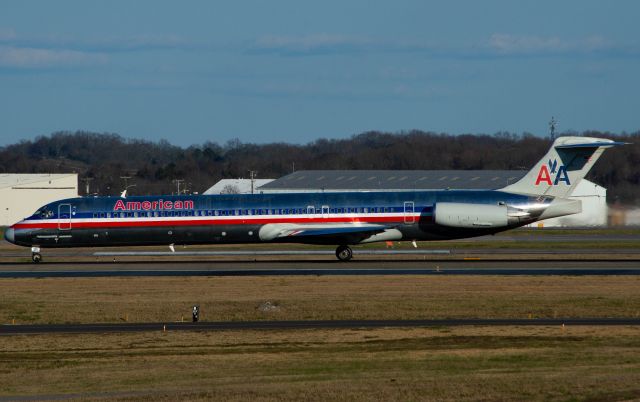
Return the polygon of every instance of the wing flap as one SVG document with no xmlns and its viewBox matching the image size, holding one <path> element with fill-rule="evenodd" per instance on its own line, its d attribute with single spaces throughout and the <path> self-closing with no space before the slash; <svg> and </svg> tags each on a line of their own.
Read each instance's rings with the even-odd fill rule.
<svg viewBox="0 0 640 402">
<path fill-rule="evenodd" d="M 335 237 L 361 235 L 360 237 L 367 237 L 373 234 L 385 231 L 387 227 L 383 225 L 371 224 L 347 223 L 345 224 L 269 224 L 265 225 L 260 229 L 259 234 L 260 239 L 264 241 L 269 241 L 286 238 L 300 238 L 304 237 L 315 238 Z"/>
</svg>

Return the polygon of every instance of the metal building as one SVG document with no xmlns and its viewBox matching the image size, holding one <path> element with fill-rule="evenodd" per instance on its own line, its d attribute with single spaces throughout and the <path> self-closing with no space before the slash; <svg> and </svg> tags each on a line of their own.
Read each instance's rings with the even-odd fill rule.
<svg viewBox="0 0 640 402">
<path fill-rule="evenodd" d="M 76 197 L 78 196 L 78 174 L 0 174 L 0 226 L 9 226 L 22 219 L 29 216 L 40 207 L 50 202 L 62 199 Z"/>
<path fill-rule="evenodd" d="M 258 187 L 260 193 L 279 192 L 307 192 L 374 191 L 400 191 L 423 190 L 464 189 L 487 190 L 498 189 L 517 181 L 526 174 L 527 170 L 364 170 L 309 170 L 295 172 Z M 533 224 L 538 227 L 567 227 L 606 226 L 607 219 L 606 189 L 592 182 L 583 179 L 576 187 L 570 198 L 582 200 L 583 213 L 543 221 Z"/>
<path fill-rule="evenodd" d="M 608 216 L 608 206 L 606 202 L 606 190 L 605 188 L 583 178 L 578 184 L 569 198 L 580 200 L 582 204 L 582 213 L 549 219 L 534 223 L 533 226 L 542 227 L 600 227 L 607 226 Z"/>
<path fill-rule="evenodd" d="M 523 177 L 527 173 L 526 169 L 514 171 L 508 170 L 304 170 L 289 174 L 259 187 L 260 192 L 285 192 L 356 191 L 373 190 L 380 191 L 423 190 L 452 189 L 491 189 L 500 188 L 513 183 Z"/>
</svg>

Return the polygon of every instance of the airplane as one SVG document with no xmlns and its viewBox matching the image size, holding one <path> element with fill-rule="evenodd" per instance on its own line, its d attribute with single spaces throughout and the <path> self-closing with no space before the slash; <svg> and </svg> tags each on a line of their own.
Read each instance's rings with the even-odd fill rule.
<svg viewBox="0 0 640 402">
<path fill-rule="evenodd" d="M 568 198 L 576 186 L 606 149 L 623 143 L 607 139 L 568 136 L 557 138 L 545 156 L 519 181 L 496 190 L 355 191 L 351 192 L 153 196 L 127 196 L 83 197 L 61 200 L 42 206 L 31 216 L 13 225 L 5 231 L 5 239 L 14 244 L 31 248 L 33 262 L 41 262 L 41 248 L 168 245 L 172 250 L 175 244 L 189 245 L 204 244 L 294 243 L 336 245 L 336 258 L 342 262 L 352 259 L 352 245 L 386 241 L 448 240 L 493 234 L 542 220 L 581 212 L 581 201 Z"/>
</svg>

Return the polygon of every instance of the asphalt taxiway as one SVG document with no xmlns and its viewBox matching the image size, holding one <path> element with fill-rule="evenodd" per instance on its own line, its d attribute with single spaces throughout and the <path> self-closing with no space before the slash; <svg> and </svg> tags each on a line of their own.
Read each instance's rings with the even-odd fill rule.
<svg viewBox="0 0 640 402">
<path fill-rule="evenodd" d="M 640 326 L 640 318 L 558 318 L 556 319 L 444 319 L 422 320 L 331 320 L 287 321 L 237 321 L 188 323 L 178 322 L 160 323 L 115 323 L 93 324 L 40 324 L 18 325 L 0 325 L 0 335 L 41 334 L 64 333 L 108 333 L 162 331 L 209 331 L 232 330 L 280 330 L 303 329 L 389 328 L 406 327 L 491 326 Z"/>
<path fill-rule="evenodd" d="M 140 262 L 81 262 L 75 263 L 55 262 L 43 264 L 23 263 L 0 263 L 0 278 L 98 277 L 169 276 L 233 276 L 354 275 L 505 275 L 509 276 L 520 275 L 569 275 L 573 276 L 594 275 L 640 275 L 640 260 L 583 260 L 575 261 L 535 260 L 515 261 L 493 260 L 445 261 L 399 261 L 379 260 L 353 261 L 346 263 L 322 260 L 240 261 L 203 262 L 202 261 L 168 261 Z"/>
</svg>

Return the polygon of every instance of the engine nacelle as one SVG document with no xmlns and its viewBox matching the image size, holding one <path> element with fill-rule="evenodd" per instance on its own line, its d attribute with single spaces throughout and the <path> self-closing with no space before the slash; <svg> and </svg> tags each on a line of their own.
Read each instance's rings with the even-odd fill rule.
<svg viewBox="0 0 640 402">
<path fill-rule="evenodd" d="M 449 227 L 462 228 L 481 228 L 504 227 L 508 226 L 509 222 L 508 209 L 507 205 L 497 205 L 462 203 L 439 202 L 435 204 L 434 213 L 434 220 L 436 224 Z"/>
</svg>

